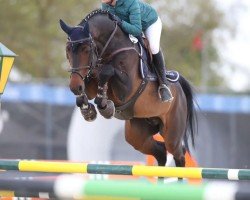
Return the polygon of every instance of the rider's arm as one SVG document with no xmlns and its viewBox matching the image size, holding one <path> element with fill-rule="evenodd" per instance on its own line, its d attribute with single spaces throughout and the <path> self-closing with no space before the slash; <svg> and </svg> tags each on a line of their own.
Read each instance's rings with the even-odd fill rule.
<svg viewBox="0 0 250 200">
<path fill-rule="evenodd" d="M 126 32 L 135 36 L 137 36 L 141 34 L 142 32 L 141 15 L 140 10 L 140 6 L 138 0 L 134 0 L 132 4 L 130 5 L 129 10 L 129 22 L 123 21 L 122 22 L 122 29 Z"/>
</svg>

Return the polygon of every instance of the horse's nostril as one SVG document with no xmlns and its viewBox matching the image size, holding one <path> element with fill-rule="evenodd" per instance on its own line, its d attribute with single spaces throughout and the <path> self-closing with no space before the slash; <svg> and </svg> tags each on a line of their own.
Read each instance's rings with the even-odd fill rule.
<svg viewBox="0 0 250 200">
<path fill-rule="evenodd" d="M 81 86 L 80 85 L 78 89 L 80 93 L 83 91 L 83 87 Z"/>
</svg>

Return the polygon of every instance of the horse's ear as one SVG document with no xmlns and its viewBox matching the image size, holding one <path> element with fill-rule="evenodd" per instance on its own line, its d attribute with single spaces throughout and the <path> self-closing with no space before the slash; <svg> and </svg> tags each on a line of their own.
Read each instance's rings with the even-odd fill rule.
<svg viewBox="0 0 250 200">
<path fill-rule="evenodd" d="M 73 29 L 73 27 L 68 26 L 64 21 L 60 19 L 60 24 L 61 28 L 65 33 L 69 35 Z"/>
</svg>

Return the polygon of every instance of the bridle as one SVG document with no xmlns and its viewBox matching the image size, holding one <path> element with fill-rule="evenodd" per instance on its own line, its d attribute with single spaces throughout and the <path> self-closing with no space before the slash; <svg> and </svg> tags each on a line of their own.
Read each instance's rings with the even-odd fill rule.
<svg viewBox="0 0 250 200">
<path fill-rule="evenodd" d="M 73 67 L 69 67 L 71 68 L 67 71 L 70 72 L 72 76 L 72 74 L 76 74 L 80 76 L 82 80 L 85 80 L 85 78 L 90 76 L 91 72 L 95 66 L 95 64 L 93 61 L 95 60 L 94 57 L 96 55 L 97 49 L 91 35 L 89 33 L 89 37 L 87 38 L 72 41 L 69 36 L 67 44 L 70 44 L 72 48 L 73 60 Z M 88 62 L 89 62 L 88 65 L 78 67 L 74 67 L 74 63 L 77 63 L 78 59 L 76 54 L 77 48 L 78 48 L 80 44 L 84 44 L 85 43 L 89 43 L 90 45 L 90 50 Z M 79 72 L 83 69 L 88 69 L 87 75 L 86 77 L 82 77 L 84 76 Z"/>
<path fill-rule="evenodd" d="M 90 44 L 90 48 L 89 61 L 88 65 L 83 66 L 79 67 L 69 67 L 71 68 L 67 71 L 70 72 L 72 76 L 72 74 L 76 74 L 80 76 L 83 81 L 91 76 L 93 69 L 103 64 L 103 58 L 102 58 L 105 52 L 113 38 L 117 30 L 118 26 L 117 22 L 115 22 L 115 27 L 113 31 L 103 48 L 100 54 L 98 53 L 97 46 L 91 35 L 91 33 L 89 33 L 89 37 L 87 38 L 72 41 L 69 36 L 67 44 L 68 43 L 70 43 L 72 45 L 73 57 L 73 62 L 74 64 L 77 60 L 77 57 L 75 53 L 79 44 L 89 43 Z M 80 72 L 82 69 L 88 69 L 87 75 L 84 78 Z M 82 26 L 78 26 L 76 27 L 85 28 Z"/>
</svg>

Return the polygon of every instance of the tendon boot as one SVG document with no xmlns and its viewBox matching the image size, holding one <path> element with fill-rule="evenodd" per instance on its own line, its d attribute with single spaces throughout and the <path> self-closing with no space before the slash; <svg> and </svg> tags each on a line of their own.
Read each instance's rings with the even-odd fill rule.
<svg viewBox="0 0 250 200">
<path fill-rule="evenodd" d="M 161 51 L 158 52 L 160 53 L 154 54 L 153 55 L 153 63 L 155 67 L 155 68 L 159 81 L 158 93 L 162 102 L 168 102 L 173 100 L 173 97 L 171 92 L 168 86 L 169 85 L 168 81 L 166 77 L 166 71 L 164 59 Z"/>
</svg>

